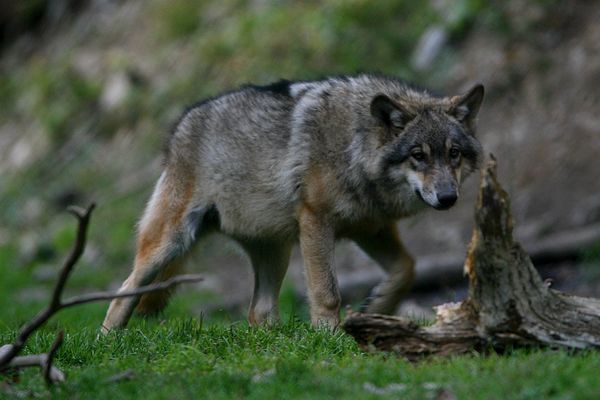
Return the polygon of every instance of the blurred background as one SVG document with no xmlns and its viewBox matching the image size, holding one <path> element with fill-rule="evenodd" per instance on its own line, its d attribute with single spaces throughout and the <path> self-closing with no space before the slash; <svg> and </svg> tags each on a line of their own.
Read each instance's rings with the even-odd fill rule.
<svg viewBox="0 0 600 400">
<path fill-rule="evenodd" d="M 75 237 L 75 220 L 64 212 L 67 205 L 97 203 L 85 256 L 68 285 L 71 294 L 118 287 L 129 272 L 133 256 L 135 225 L 160 171 L 164 138 L 187 105 L 244 83 L 265 84 L 278 79 L 313 79 L 328 75 L 375 71 L 395 75 L 453 95 L 480 81 L 486 86 L 486 97 L 479 119 L 479 135 L 486 150 L 497 155 L 501 182 L 511 194 L 517 237 L 531 253 L 543 276 L 553 279 L 556 286 L 571 293 L 600 296 L 600 2 L 555 0 L 300 1 L 284 0 L 0 0 L 0 311 L 0 324 L 12 325 L 28 317 L 32 306 L 46 302 L 57 272 Z M 418 262 L 416 290 L 398 312 L 429 315 L 431 305 L 465 296 L 462 262 L 472 227 L 472 217 L 478 177 L 471 177 L 457 206 L 447 212 L 430 211 L 399 223 L 401 235 Z M 189 271 L 204 273 L 207 281 L 181 290 L 166 314 L 221 316 L 240 319 L 251 295 L 252 279 L 248 260 L 234 244 L 219 236 L 203 242 Z M 383 274 L 350 243 L 339 243 L 336 256 L 345 302 L 356 304 Z M 302 265 L 296 250 L 283 291 L 284 312 L 304 315 Z M 80 317 L 100 322 L 106 305 L 81 307 Z"/>
</svg>

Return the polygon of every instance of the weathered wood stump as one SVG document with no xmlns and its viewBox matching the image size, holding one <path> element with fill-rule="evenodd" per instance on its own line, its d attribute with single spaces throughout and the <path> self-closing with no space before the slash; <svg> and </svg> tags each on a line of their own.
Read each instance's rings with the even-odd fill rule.
<svg viewBox="0 0 600 400">
<path fill-rule="evenodd" d="M 540 277 L 527 254 L 513 238 L 513 224 L 508 196 L 498 182 L 496 174 L 496 161 L 491 155 L 482 173 L 475 215 L 475 226 L 464 266 L 469 279 L 469 297 L 460 303 L 449 303 L 436 307 L 437 317 L 433 326 L 421 327 L 407 318 L 350 312 L 341 326 L 365 349 L 392 351 L 411 359 L 432 355 L 450 355 L 490 349 L 502 350 L 507 347 L 538 345 L 551 347 L 588 348 L 600 346 L 600 300 L 567 295 L 551 288 Z"/>
</svg>

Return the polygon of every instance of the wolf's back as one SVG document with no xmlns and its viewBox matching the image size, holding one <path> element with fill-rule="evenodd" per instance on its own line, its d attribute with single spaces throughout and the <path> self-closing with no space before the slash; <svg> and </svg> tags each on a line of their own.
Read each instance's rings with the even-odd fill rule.
<svg viewBox="0 0 600 400">
<path fill-rule="evenodd" d="M 282 189 L 277 178 L 289 153 L 288 149 L 294 100 L 285 90 L 275 88 L 250 86 L 200 103 L 189 109 L 181 119 L 168 141 L 166 157 L 166 169 L 193 174 L 198 201 L 204 204 L 214 204 L 219 211 L 222 228 L 227 232 L 245 235 L 268 231 L 290 230 L 287 226 L 291 213 L 291 200 L 282 194 Z"/>
</svg>

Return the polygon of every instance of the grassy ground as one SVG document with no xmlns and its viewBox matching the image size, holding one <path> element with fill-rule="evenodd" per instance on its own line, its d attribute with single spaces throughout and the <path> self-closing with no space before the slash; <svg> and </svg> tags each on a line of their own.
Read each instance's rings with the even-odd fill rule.
<svg viewBox="0 0 600 400">
<path fill-rule="evenodd" d="M 600 392 L 600 382 L 596 376 L 600 363 L 600 354 L 593 352 L 574 353 L 537 349 L 484 356 L 476 354 L 448 359 L 435 359 L 413 364 L 390 354 L 372 354 L 361 351 L 352 338 L 344 334 L 312 329 L 306 321 L 306 312 L 289 293 L 284 293 L 282 306 L 284 324 L 270 329 L 249 327 L 239 315 L 190 318 L 190 304 L 199 300 L 197 295 L 183 293 L 178 295 L 161 318 L 145 320 L 135 317 L 126 331 L 112 333 L 105 337 L 98 337 L 98 327 L 106 308 L 106 304 L 91 304 L 63 311 L 29 341 L 25 354 L 46 352 L 60 328 L 66 331 L 65 341 L 57 356 L 56 363 L 68 376 L 67 382 L 51 389 L 46 388 L 38 370 L 29 369 L 17 377 L 0 377 L 0 398 L 28 397 L 82 399 L 161 398 L 254 398 L 259 399 L 314 398 L 505 399 L 594 399 Z M 0 293 L 0 344 L 13 340 L 19 326 L 47 302 L 44 296 L 25 296 L 16 288 L 29 278 L 27 272 L 0 261 Z M 76 279 L 71 284 L 82 290 L 81 282 Z M 110 379 L 124 373 L 127 378 L 116 380 Z"/>
<path fill-rule="evenodd" d="M 359 350 L 351 338 L 340 332 L 333 334 L 312 329 L 305 323 L 293 319 L 275 329 L 252 329 L 244 323 L 228 324 L 204 324 L 199 320 L 174 318 L 165 323 L 136 321 L 130 330 L 97 339 L 96 324 L 90 323 L 86 329 L 68 329 L 64 345 L 58 356 L 57 364 L 69 374 L 67 383 L 50 390 L 46 389 L 38 371 L 30 370 L 23 374 L 17 384 L 0 386 L 0 396 L 9 397 L 16 395 L 62 398 L 116 399 L 121 398 L 254 398 L 259 399 L 306 398 L 409 398 L 508 399 L 540 399 L 545 398 L 576 399 L 597 398 L 600 388 L 596 373 L 600 365 L 600 355 L 586 352 L 575 354 L 538 350 L 514 352 L 508 355 L 470 356 L 411 364 L 394 356 L 382 354 L 368 354 Z M 53 340 L 53 329 L 47 329 L 32 339 L 27 352 L 43 352 Z M 110 382 L 112 376 L 130 370 L 129 379 Z M 5 342 L 13 336 L 13 330 L 2 329 L 0 341 Z M 60 323 L 64 328 L 70 324 Z"/>
</svg>

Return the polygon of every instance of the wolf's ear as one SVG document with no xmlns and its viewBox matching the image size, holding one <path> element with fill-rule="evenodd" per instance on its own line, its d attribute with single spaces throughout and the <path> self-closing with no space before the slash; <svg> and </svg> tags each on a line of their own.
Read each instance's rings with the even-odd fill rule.
<svg viewBox="0 0 600 400">
<path fill-rule="evenodd" d="M 454 104 L 450 110 L 449 113 L 462 123 L 472 124 L 476 117 L 484 96 L 484 86 L 481 84 L 476 84 L 465 94 L 461 96 L 457 96 L 454 100 Z"/>
<path fill-rule="evenodd" d="M 401 129 L 414 117 L 410 114 L 399 105 L 391 100 L 388 96 L 381 94 L 377 94 L 371 102 L 370 107 L 371 113 L 374 117 L 383 122 L 386 126 Z"/>
</svg>

